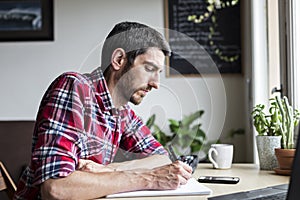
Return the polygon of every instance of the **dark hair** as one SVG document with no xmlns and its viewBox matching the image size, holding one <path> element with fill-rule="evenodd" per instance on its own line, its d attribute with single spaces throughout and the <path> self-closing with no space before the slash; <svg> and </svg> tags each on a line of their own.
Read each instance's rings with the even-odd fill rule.
<svg viewBox="0 0 300 200">
<path fill-rule="evenodd" d="M 149 47 L 156 47 L 160 49 L 164 54 L 166 56 L 170 55 L 171 51 L 168 43 L 161 33 L 150 27 L 144 24 L 139 23 L 135 22 L 122 22 L 115 25 L 115 26 L 106 38 L 102 49 L 101 62 L 101 66 L 104 72 L 107 67 L 111 65 L 110 60 L 111 62 L 111 56 L 113 52 L 116 48 L 121 48 L 125 50 L 127 58 L 127 66 L 131 66 L 137 56 L 145 53 Z"/>
</svg>

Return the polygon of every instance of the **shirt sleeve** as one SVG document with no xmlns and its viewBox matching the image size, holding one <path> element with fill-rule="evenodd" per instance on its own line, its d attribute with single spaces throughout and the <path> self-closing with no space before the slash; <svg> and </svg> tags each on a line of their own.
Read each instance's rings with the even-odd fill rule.
<svg viewBox="0 0 300 200">
<path fill-rule="evenodd" d="M 83 115 L 84 109 L 82 96 L 85 91 L 81 83 L 80 85 L 77 77 L 69 74 L 64 74 L 54 81 L 48 89 L 42 100 L 37 118 L 34 137 L 36 137 L 36 142 L 32 150 L 32 169 L 35 171 L 33 183 L 35 185 L 40 184 L 50 178 L 65 177 L 75 170 L 78 160 L 80 149 L 80 134 L 83 134 Z"/>
<path fill-rule="evenodd" d="M 120 146 L 123 150 L 125 150 L 124 154 L 127 158 L 131 158 L 133 159 L 138 158 L 142 158 L 151 155 L 157 154 L 168 155 L 168 154 L 164 147 L 154 138 L 149 129 L 142 121 L 139 117 L 137 117 L 133 110 L 129 109 L 129 115 L 126 123 L 126 127 L 125 131 L 122 136 Z"/>
</svg>

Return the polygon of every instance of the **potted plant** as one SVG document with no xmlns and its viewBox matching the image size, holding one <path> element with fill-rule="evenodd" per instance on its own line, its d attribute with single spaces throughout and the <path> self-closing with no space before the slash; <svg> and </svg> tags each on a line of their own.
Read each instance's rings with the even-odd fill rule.
<svg viewBox="0 0 300 200">
<path fill-rule="evenodd" d="M 272 170 L 278 166 L 274 150 L 276 148 L 281 148 L 281 136 L 278 130 L 278 112 L 275 110 L 277 109 L 274 103 L 274 99 L 270 99 L 270 108 L 266 112 L 266 106 L 262 104 L 259 104 L 254 107 L 251 114 L 253 118 L 253 124 L 255 128 L 257 133 L 256 140 L 258 155 L 260 165 L 260 169 L 265 170 Z"/>
<path fill-rule="evenodd" d="M 201 128 L 201 123 L 196 120 L 200 119 L 204 112 L 203 110 L 200 110 L 183 117 L 182 120 L 169 119 L 169 127 L 171 133 L 167 134 L 160 129 L 158 125 L 155 124 L 155 113 L 147 120 L 146 124 L 152 132 L 153 136 L 165 147 L 171 142 L 173 146 L 175 151 L 178 155 L 185 155 L 198 153 L 201 149 L 206 139 L 206 134 Z"/>
<path fill-rule="evenodd" d="M 287 97 L 283 97 L 283 99 L 279 96 L 274 96 L 276 97 L 269 100 L 270 104 L 270 107 L 266 113 L 265 110 L 265 105 L 261 104 L 256 105 L 253 109 L 252 113 L 253 120 L 253 124 L 258 134 L 256 138 L 257 146 L 261 169 L 270 170 L 277 169 L 278 163 L 275 154 L 275 149 L 286 149 L 288 145 L 290 148 L 294 144 L 287 144 L 287 141 L 293 142 L 294 126 L 298 124 L 299 118 L 299 114 L 298 110 L 294 109 L 289 105 Z M 289 127 L 286 126 L 289 124 Z M 289 114 L 289 116 L 286 115 Z"/>
<path fill-rule="evenodd" d="M 276 148 L 275 150 L 275 154 L 277 158 L 279 166 L 279 168 L 276 168 L 275 171 L 278 174 L 289 175 L 291 172 L 292 165 L 295 153 L 294 140 L 294 131 L 296 126 L 298 125 L 300 117 L 300 114 L 298 110 L 293 108 L 289 103 L 288 99 L 285 95 L 282 99 L 278 96 L 275 97 L 276 103 L 273 104 L 276 106 L 278 113 L 278 130 L 282 138 L 281 148 Z"/>
</svg>

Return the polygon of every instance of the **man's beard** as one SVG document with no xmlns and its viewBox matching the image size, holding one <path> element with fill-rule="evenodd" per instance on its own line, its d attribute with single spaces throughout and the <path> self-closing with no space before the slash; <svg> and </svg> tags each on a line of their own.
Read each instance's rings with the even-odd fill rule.
<svg viewBox="0 0 300 200">
<path fill-rule="evenodd" d="M 136 100 L 133 96 L 131 96 L 130 101 L 132 103 L 135 105 L 139 105 L 141 103 L 141 99 L 140 101 Z"/>
<path fill-rule="evenodd" d="M 149 87 L 140 88 L 133 93 L 132 94 L 130 97 L 129 101 L 135 105 L 139 105 L 142 101 L 144 97 L 145 97 L 147 93 L 151 91 L 152 87 L 148 86 Z M 138 93 L 142 90 L 143 91 L 147 91 L 145 95 L 140 94 Z M 136 96 L 138 97 L 135 97 Z"/>
<path fill-rule="evenodd" d="M 129 101 L 135 105 L 139 105 L 142 101 L 144 96 L 142 98 L 142 96 L 138 94 L 138 89 L 137 91 L 133 93 L 130 97 L 130 100 Z M 136 96 L 138 97 L 135 97 Z"/>
</svg>

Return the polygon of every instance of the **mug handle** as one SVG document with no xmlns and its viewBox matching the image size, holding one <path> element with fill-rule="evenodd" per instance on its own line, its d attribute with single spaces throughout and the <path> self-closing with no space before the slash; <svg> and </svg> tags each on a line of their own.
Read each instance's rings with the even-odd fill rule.
<svg viewBox="0 0 300 200">
<path fill-rule="evenodd" d="M 217 157 L 218 153 L 217 150 L 214 148 L 210 148 L 208 152 L 208 157 L 210 161 L 211 163 L 212 161 L 212 163 L 215 168 L 219 168 L 218 164 L 214 161 L 216 160 L 213 160 L 212 155 L 212 153 L 215 153 Z"/>
</svg>

